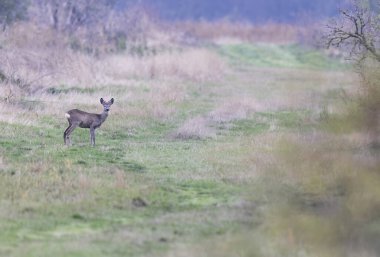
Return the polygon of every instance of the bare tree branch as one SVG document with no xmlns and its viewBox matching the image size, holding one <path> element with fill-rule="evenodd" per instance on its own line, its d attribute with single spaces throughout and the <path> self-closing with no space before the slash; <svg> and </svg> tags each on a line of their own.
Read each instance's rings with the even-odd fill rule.
<svg viewBox="0 0 380 257">
<path fill-rule="evenodd" d="M 375 59 L 380 62 L 380 50 L 375 46 L 379 46 L 380 30 L 378 24 L 380 18 L 373 16 L 369 9 L 361 7 L 357 1 L 351 10 L 340 10 L 341 18 L 338 22 L 335 22 L 331 25 L 327 25 L 329 32 L 327 36 L 327 46 L 342 47 L 347 47 L 351 49 L 349 52 L 351 57 L 358 56 L 360 60 L 364 56 L 368 56 L 368 53 Z"/>
<path fill-rule="evenodd" d="M 81 27 L 94 25 L 96 23 L 100 23 L 104 22 L 105 18 L 110 12 L 110 8 L 114 1 L 112 0 L 31 0 L 37 14 L 35 16 L 39 17 L 43 22 L 48 23 L 54 29 L 61 32 L 73 33 Z"/>
</svg>

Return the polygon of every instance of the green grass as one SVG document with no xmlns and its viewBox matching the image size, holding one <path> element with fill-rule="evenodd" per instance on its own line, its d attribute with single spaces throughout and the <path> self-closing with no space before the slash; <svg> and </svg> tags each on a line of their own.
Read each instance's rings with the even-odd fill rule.
<svg viewBox="0 0 380 257">
<path fill-rule="evenodd" d="M 55 129 L 3 124 L 0 144 L 2 155 L 7 165 L 0 170 L 2 184 L 1 197 L 2 213 L 5 217 L 0 224 L 2 232 L 0 239 L 5 252 L 23 256 L 26 252 L 19 251 L 17 245 L 21 244 L 29 256 L 41 256 L 55 254 L 62 256 L 102 256 L 105 252 L 110 256 L 145 254 L 168 248 L 166 239 L 160 239 L 161 231 L 166 229 L 166 223 L 149 225 L 153 220 L 172 212 L 175 217 L 185 212 L 210 211 L 218 205 L 221 210 L 237 197 L 241 189 L 237 186 L 207 179 L 193 180 L 183 174 L 194 172 L 206 172 L 197 153 L 200 148 L 210 149 L 205 142 L 182 142 L 162 140 L 161 127 L 153 126 L 142 135 L 130 138 L 117 138 L 104 132 L 98 133 L 98 144 L 95 148 L 88 146 L 88 130 L 76 130 L 73 136 L 75 145 L 69 148 L 62 145 L 61 135 Z M 187 233 L 184 237 L 189 239 L 221 233 L 240 225 L 238 221 L 227 225 L 223 223 L 211 225 L 199 224 L 197 219 L 184 224 L 173 221 L 173 231 L 165 232 L 166 237 L 176 237 L 175 233 Z M 117 241 L 109 245 L 107 238 L 107 233 L 123 233 L 119 230 L 131 231 L 135 239 L 125 245 L 124 241 Z M 146 202 L 147 207 L 135 207 L 132 200 L 138 196 Z M 119 170 L 126 184 L 122 188 L 118 188 L 116 174 Z M 76 237 L 86 238 L 85 248 L 80 249 L 76 244 Z M 68 248 L 62 252 L 58 251 L 61 247 Z M 140 245 L 136 247 L 136 242 L 145 241 Z M 97 247 L 91 247 L 96 242 Z M 16 216 L 9 215 L 17 212 Z"/>
<path fill-rule="evenodd" d="M 221 47 L 220 50 L 221 54 L 225 56 L 235 65 L 243 67 L 247 64 L 262 67 L 272 67 L 289 68 L 306 69 L 304 68 L 313 69 L 342 69 L 346 66 L 339 61 L 330 59 L 319 51 L 305 48 L 295 45 L 279 45 L 257 44 L 253 45 L 249 44 L 237 44 L 235 45 L 226 45 Z"/>
<path fill-rule="evenodd" d="M 306 50 L 296 46 L 258 45 L 225 45 L 219 49 L 222 58 L 231 61 L 228 73 L 223 80 L 199 83 L 183 81 L 184 99 L 177 102 L 165 102 L 160 106 L 149 107 L 151 95 L 150 81 L 139 81 L 124 85 L 106 85 L 106 91 L 101 88 L 51 87 L 48 91 L 53 97 L 65 97 L 70 94 L 77 94 L 77 105 L 82 106 L 81 98 L 105 93 L 112 94 L 116 100 L 108 119 L 96 133 L 96 147 L 89 146 L 89 130 L 77 128 L 73 134 L 73 147 L 63 146 L 63 132 L 67 124 L 63 117 L 58 117 L 42 101 L 25 104 L 20 101 L 17 109 L 31 115 L 38 113 L 32 126 L 5 122 L 0 122 L 0 256 L 203 256 L 344 256 L 353 247 L 358 256 L 366 250 L 379 254 L 375 239 L 380 236 L 378 210 L 379 202 L 377 158 L 363 147 L 359 148 L 338 133 L 326 130 L 319 105 L 344 106 L 343 91 L 352 87 L 352 74 L 339 63 L 314 50 Z M 172 134 L 190 118 L 203 116 L 215 131 L 215 138 L 181 140 L 173 138 Z M 246 116 L 223 122 L 212 121 L 209 116 L 211 112 L 226 103 L 236 102 L 240 99 L 250 99 L 257 102 L 258 110 L 252 109 Z M 151 112 L 162 106 L 175 109 L 167 118 L 155 117 Z M 298 101 L 297 96 L 305 97 L 306 101 Z M 278 106 L 275 101 L 288 99 Z M 171 87 L 170 81 L 161 81 Z"/>
</svg>

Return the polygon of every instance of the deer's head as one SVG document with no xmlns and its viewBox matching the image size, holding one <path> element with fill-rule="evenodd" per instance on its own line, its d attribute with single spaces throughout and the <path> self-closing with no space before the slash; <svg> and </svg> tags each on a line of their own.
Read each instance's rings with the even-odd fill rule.
<svg viewBox="0 0 380 257">
<path fill-rule="evenodd" d="M 107 112 L 110 110 L 110 106 L 114 103 L 114 99 L 112 97 L 111 100 L 107 102 L 103 100 L 103 97 L 102 99 L 101 97 L 100 102 L 103 106 L 104 107 L 104 111 Z"/>
</svg>

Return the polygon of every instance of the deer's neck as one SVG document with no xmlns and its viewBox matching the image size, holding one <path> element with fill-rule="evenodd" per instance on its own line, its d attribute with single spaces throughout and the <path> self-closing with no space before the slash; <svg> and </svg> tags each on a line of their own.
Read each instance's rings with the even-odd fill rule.
<svg viewBox="0 0 380 257">
<path fill-rule="evenodd" d="M 104 112 L 100 114 L 101 122 L 102 123 L 106 120 L 108 116 L 108 112 L 105 112 L 104 110 Z"/>
</svg>

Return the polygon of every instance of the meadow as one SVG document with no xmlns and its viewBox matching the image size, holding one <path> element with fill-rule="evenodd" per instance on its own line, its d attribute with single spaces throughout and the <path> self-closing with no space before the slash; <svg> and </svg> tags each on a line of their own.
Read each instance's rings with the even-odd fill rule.
<svg viewBox="0 0 380 257">
<path fill-rule="evenodd" d="M 199 46 L 156 46 L 142 50 L 150 53 L 142 56 L 125 52 L 95 57 L 68 49 L 59 50 L 43 49 L 43 45 L 32 48 L 24 45 L 23 40 L 17 41 L 9 34 L 1 49 L 3 73 L 10 77 L 1 79 L 0 94 L 0 256 L 16 257 L 27 256 L 314 256 L 378 256 L 380 252 L 378 241 L 380 237 L 380 196 L 379 148 L 368 148 L 368 139 L 361 126 L 360 113 L 350 97 L 357 93 L 360 78 L 351 66 L 339 59 L 329 57 L 324 51 L 292 43 L 261 43 L 227 40 Z M 97 145 L 91 148 L 89 130 L 77 128 L 73 134 L 73 147 L 63 146 L 63 132 L 68 124 L 64 113 L 73 108 L 99 113 L 103 110 L 98 100 L 115 98 L 108 120 L 96 132 Z"/>
</svg>

